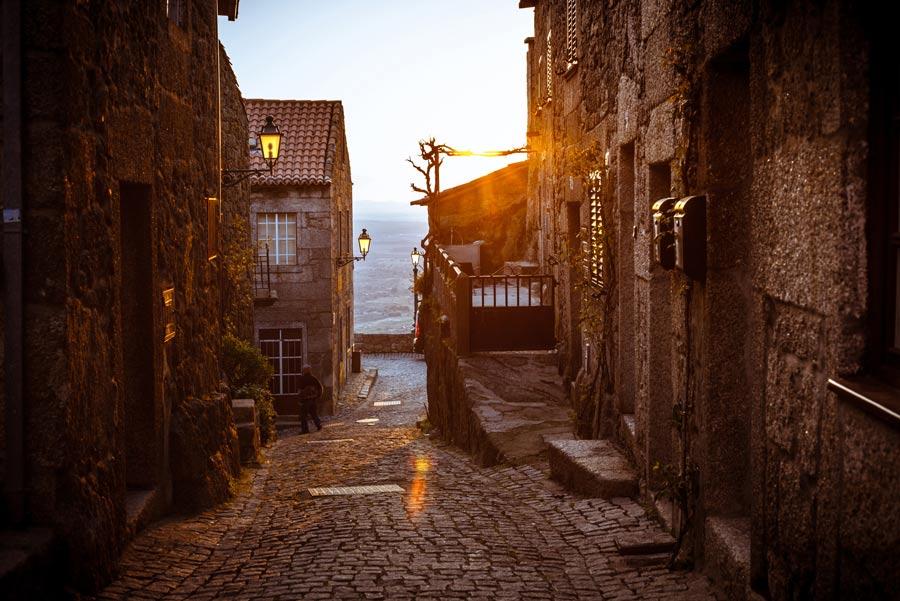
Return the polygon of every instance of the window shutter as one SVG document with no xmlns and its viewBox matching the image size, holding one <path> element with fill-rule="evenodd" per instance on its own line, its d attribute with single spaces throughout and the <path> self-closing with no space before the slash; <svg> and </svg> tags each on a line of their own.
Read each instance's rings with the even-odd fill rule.
<svg viewBox="0 0 900 601">
<path fill-rule="evenodd" d="M 566 52 L 567 68 L 577 64 L 578 60 L 578 47 L 577 43 L 578 29 L 578 11 L 577 0 L 567 0 L 566 13 Z"/>
</svg>

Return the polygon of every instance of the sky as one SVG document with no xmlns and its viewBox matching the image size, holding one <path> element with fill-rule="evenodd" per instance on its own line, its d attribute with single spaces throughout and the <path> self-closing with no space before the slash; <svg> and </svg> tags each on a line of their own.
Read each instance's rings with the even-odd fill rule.
<svg viewBox="0 0 900 601">
<path fill-rule="evenodd" d="M 236 21 L 219 18 L 219 36 L 231 60 L 244 98 L 339 100 L 343 102 L 352 173 L 355 209 L 393 214 L 425 210 L 407 204 L 421 195 L 410 191 L 410 181 L 422 185 L 422 177 L 404 160 L 418 152 L 417 141 L 434 135 L 443 144 L 462 149 L 507 149 L 526 144 L 526 71 L 524 39 L 533 33 L 533 9 L 518 9 L 516 0 L 243 0 Z M 441 187 L 445 190 L 525 158 L 522 154 L 503 158 L 447 157 L 441 170 Z"/>
</svg>

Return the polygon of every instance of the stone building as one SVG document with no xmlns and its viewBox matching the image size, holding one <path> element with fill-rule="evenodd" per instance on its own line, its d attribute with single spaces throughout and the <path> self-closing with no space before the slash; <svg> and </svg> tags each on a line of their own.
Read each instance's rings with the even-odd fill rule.
<svg viewBox="0 0 900 601">
<path fill-rule="evenodd" d="M 251 130 L 257 132 L 267 116 L 272 116 L 283 134 L 280 157 L 272 174 L 252 177 L 250 219 L 253 239 L 267 275 L 263 294 L 259 296 L 255 314 L 255 337 L 263 353 L 270 358 L 275 372 L 272 383 L 277 413 L 294 415 L 297 411 L 296 382 L 304 363 L 309 363 L 326 389 L 320 410 L 330 414 L 350 370 L 350 351 L 353 341 L 353 278 L 352 187 L 342 104 L 338 101 L 315 101 L 247 99 L 246 104 Z M 255 156 L 253 166 L 263 167 L 262 157 Z"/>
<path fill-rule="evenodd" d="M 520 0 L 520 8 L 534 8 L 534 35 L 527 42 L 530 164 L 527 224 L 531 258 L 555 274 L 559 286 L 556 321 L 560 372 L 569 384 L 581 436 L 617 439 L 637 466 L 647 498 L 660 491 L 674 492 L 674 507 L 660 507 L 672 530 L 685 533 L 685 551 L 739 599 L 754 591 L 776 598 L 887 598 L 900 588 L 900 471 L 898 424 L 898 202 L 898 55 L 880 11 L 842 0 L 781 2 Z M 660 235 L 654 235 L 653 203 L 670 197 L 659 216 Z M 682 211 L 673 216 L 671 204 L 690 196 Z"/>
<path fill-rule="evenodd" d="M 249 190 L 236 188 L 223 197 L 220 182 L 221 157 L 246 153 L 247 132 L 235 79 L 217 39 L 218 15 L 237 16 L 237 1 L 103 2 L 62 3 L 39 0 L 3 2 L 2 202 L 4 211 L 3 279 L 3 453 L 0 465 L 4 490 L 1 527 L 47 534 L 12 538 L 55 550 L 59 564 L 38 567 L 42 589 L 18 589 L 22 597 L 38 598 L 59 581 L 89 592 L 110 578 L 122 547 L 136 530 L 168 508 L 196 509 L 225 499 L 239 466 L 229 398 L 220 392 L 219 350 L 226 310 L 247 315 L 253 298 L 226 303 L 222 293 L 225 277 L 218 237 L 221 206 L 246 203 Z M 4 579 L 23 565 L 31 549 L 4 550 Z M 220 101 L 237 135 L 221 137 Z M 220 139 L 239 147 L 221 149 Z"/>
<path fill-rule="evenodd" d="M 432 205 L 428 197 L 415 201 L 410 204 L 427 206 L 440 231 L 447 232 L 447 243 L 451 245 L 466 245 L 480 241 L 480 273 L 492 273 L 502 268 L 506 262 L 519 260 L 525 244 L 525 228 L 526 192 L 528 173 L 527 161 L 515 163 L 471 181 L 441 192 L 439 201 Z"/>
</svg>

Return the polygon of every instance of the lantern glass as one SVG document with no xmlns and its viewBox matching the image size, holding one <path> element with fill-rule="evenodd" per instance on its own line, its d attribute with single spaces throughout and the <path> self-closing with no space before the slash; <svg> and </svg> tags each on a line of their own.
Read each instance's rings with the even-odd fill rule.
<svg viewBox="0 0 900 601">
<path fill-rule="evenodd" d="M 411 261 L 413 268 L 417 268 L 419 264 L 421 256 L 422 256 L 418 249 L 414 248 L 411 253 L 410 258 L 411 256 Z"/>
<path fill-rule="evenodd" d="M 258 135 L 258 142 L 264 159 L 269 165 L 271 169 L 279 157 L 282 135 L 279 129 L 274 123 L 272 116 L 267 116 L 265 123 Z"/>
<path fill-rule="evenodd" d="M 362 231 L 358 238 L 359 249 L 362 257 L 365 258 L 369 251 L 371 242 L 371 238 L 367 232 L 367 231 L 364 227 Z"/>
</svg>

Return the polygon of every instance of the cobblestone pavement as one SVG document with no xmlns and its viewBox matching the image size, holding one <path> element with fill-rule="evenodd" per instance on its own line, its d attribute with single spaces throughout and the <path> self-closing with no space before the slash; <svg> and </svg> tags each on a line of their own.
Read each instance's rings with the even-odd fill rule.
<svg viewBox="0 0 900 601">
<path fill-rule="evenodd" d="M 121 576 L 100 595 L 101 599 L 441 599 L 711 599 L 706 578 L 656 565 L 640 567 L 617 556 L 613 540 L 623 533 L 650 531 L 655 527 L 636 503 L 626 499 L 612 501 L 581 498 L 563 491 L 532 466 L 480 469 L 456 449 L 433 442 L 414 426 L 424 407 L 424 361 L 415 357 L 367 357 L 365 368 L 378 367 L 380 376 L 369 399 L 326 423 L 322 431 L 305 437 L 289 430 L 267 451 L 268 461 L 253 471 L 235 500 L 197 515 L 161 521 L 138 536 L 122 557 Z M 315 486 L 385 484 L 398 483 L 406 492 L 353 496 L 310 497 L 306 489 Z M 401 400 L 400 406 L 373 407 L 373 401 Z M 379 418 L 373 425 L 356 422 L 364 418 Z M 328 439 L 354 439 L 330 443 L 312 442 Z"/>
</svg>

